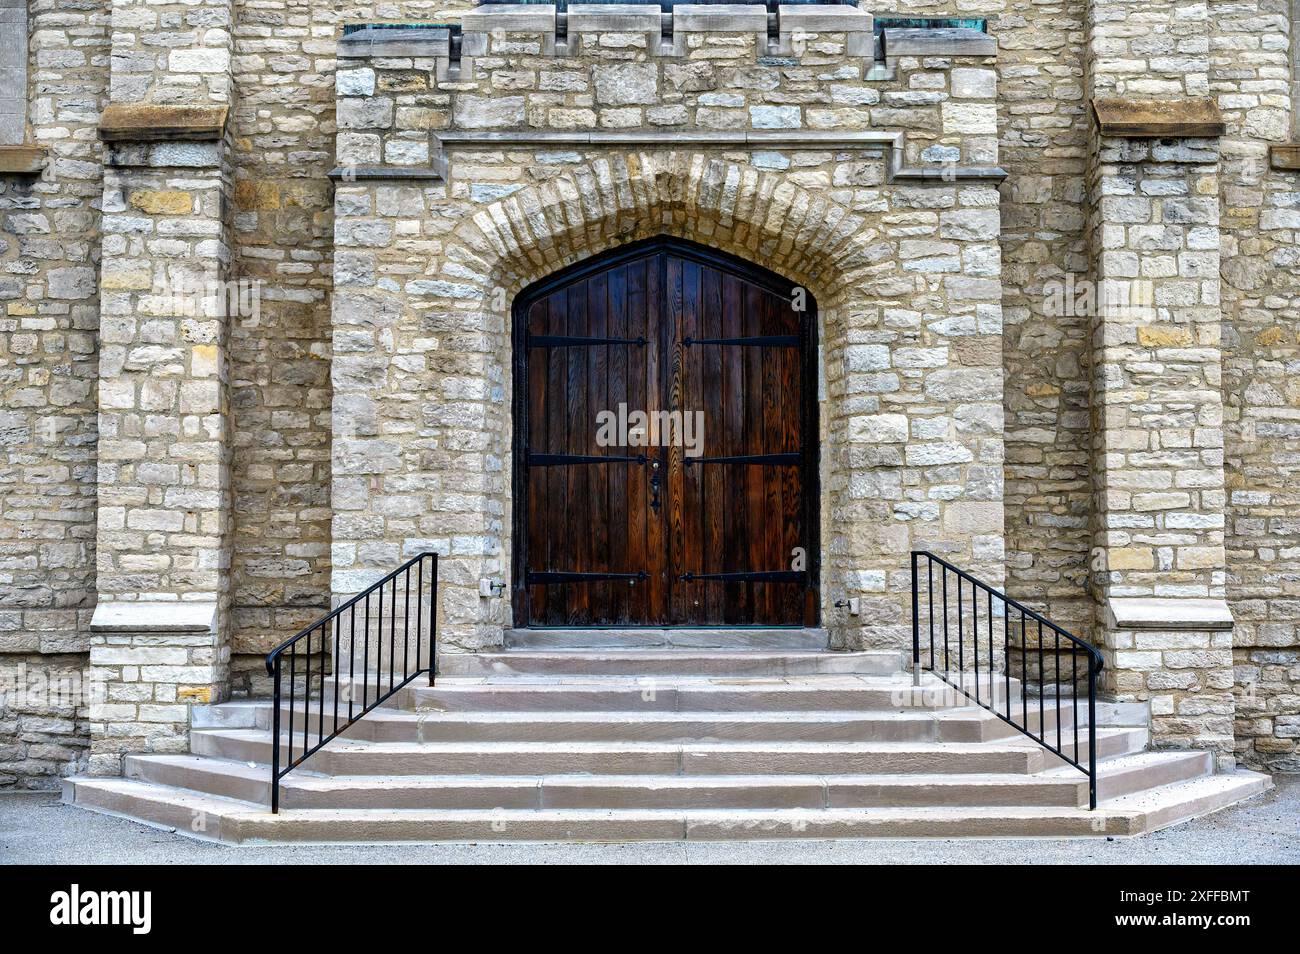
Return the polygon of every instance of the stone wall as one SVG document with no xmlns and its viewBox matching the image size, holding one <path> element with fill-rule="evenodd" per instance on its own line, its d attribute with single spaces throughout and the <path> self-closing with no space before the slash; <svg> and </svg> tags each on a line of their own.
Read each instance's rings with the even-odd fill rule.
<svg viewBox="0 0 1300 954">
<path fill-rule="evenodd" d="M 1289 72 L 1298 53 L 1284 3 L 1250 2 L 1242 4 L 1210 4 L 1217 28 L 1211 40 L 1211 85 L 1228 127 L 1222 142 L 1221 198 L 1223 243 L 1224 393 L 1226 426 L 1228 594 L 1235 621 L 1233 648 L 1236 677 L 1236 751 L 1244 764 L 1279 771 L 1300 771 L 1300 528 L 1295 443 L 1300 434 L 1300 391 L 1293 380 L 1300 363 L 1300 171 L 1271 168 L 1269 146 L 1296 140 L 1296 104 L 1291 94 L 1300 71 Z"/>
<path fill-rule="evenodd" d="M 233 71 L 239 98 L 231 118 L 233 137 L 233 275 L 256 288 L 256 310 L 233 315 L 230 327 L 233 528 L 231 578 L 233 635 L 237 692 L 263 673 L 263 654 L 329 609 L 330 296 L 333 266 L 333 198 L 327 174 L 333 164 L 335 51 L 339 22 L 362 15 L 309 0 L 288 0 L 276 5 L 236 2 Z"/>
<path fill-rule="evenodd" d="M 506 601 L 479 597 L 479 580 L 503 577 L 509 565 L 509 301 L 525 285 L 566 264 L 630 240 L 662 233 L 693 238 L 759 262 L 809 287 L 819 301 L 826 395 L 823 405 L 824 617 L 837 646 L 901 645 L 911 637 L 906 612 L 907 552 L 913 544 L 941 550 L 993 580 L 1002 577 L 1001 331 L 996 177 L 996 82 L 987 42 L 956 56 L 938 46 L 889 58 L 892 74 L 867 83 L 871 49 L 841 27 L 794 34 L 769 53 L 761 14 L 741 33 L 735 17 L 699 21 L 666 44 L 635 17 L 625 33 L 570 23 L 566 52 L 560 52 L 546 16 L 514 8 L 493 22 L 490 36 L 467 23 L 461 73 L 451 73 L 437 37 L 356 37 L 338 74 L 341 181 L 336 192 L 334 335 L 334 588 L 339 595 L 355 592 L 406 555 L 430 547 L 444 554 L 440 637 L 451 650 L 498 644 L 509 621 Z M 860 597 L 864 613 L 853 619 L 829 605 L 842 596 Z M 445 178 L 417 181 L 411 165 L 445 168 Z M 927 185 L 907 170 L 929 161 L 933 171 Z M 682 128 L 666 150 L 654 128 Z M 448 151 L 435 156 L 431 128 Z M 601 129 L 620 133 L 602 145 Z"/>
<path fill-rule="evenodd" d="M 95 127 L 107 94 L 108 6 L 98 0 L 31 0 L 27 4 L 29 82 L 25 142 L 45 147 L 43 174 L 0 174 L 0 669 L 23 667 L 29 674 L 77 669 L 85 660 L 87 629 L 95 602 L 95 523 L 99 301 L 97 279 L 100 241 L 101 157 Z M 20 787 L 56 787 L 56 775 L 81 765 L 84 724 L 71 708 L 49 707 L 40 699 L 5 704 L 0 719 L 0 777 Z"/>
<path fill-rule="evenodd" d="M 831 516 L 890 528 L 879 540 L 840 538 L 823 587 L 862 597 L 865 615 L 834 622 L 846 635 L 877 626 L 888 643 L 907 638 L 899 600 L 908 545 L 960 538 L 978 568 L 1079 635 L 1095 631 L 1087 583 L 1094 490 L 1089 447 L 1090 315 L 1058 307 L 1057 286 L 1088 274 L 1085 181 L 1093 88 L 1135 96 L 1212 95 L 1225 115 L 1218 162 L 1224 486 L 1223 527 L 1186 528 L 1223 538 L 1235 673 L 1236 755 L 1248 764 L 1295 770 L 1300 729 L 1300 524 L 1292 517 L 1300 272 L 1300 172 L 1271 166 L 1269 148 L 1296 138 L 1294 2 L 1270 0 L 1182 5 L 1076 0 L 917 0 L 908 16 L 989 16 L 998 58 L 961 64 L 963 90 L 996 79 L 996 132 L 963 130 L 961 162 L 999 164 L 1009 172 L 999 200 L 986 182 L 923 186 L 887 179 L 885 150 L 792 148 L 587 151 L 572 143 L 508 150 L 455 146 L 449 183 L 342 183 L 335 200 L 325 172 L 334 165 L 336 44 L 343 22 L 454 22 L 470 2 L 327 5 L 312 0 L 156 5 L 120 0 L 28 0 L 26 141 L 47 150 L 42 176 L 0 175 L 0 664 L 73 669 L 84 662 L 97 584 L 111 597 L 153 592 L 124 579 L 157 557 L 143 535 L 137 552 L 95 553 L 100 333 L 123 334 L 113 302 L 100 317 L 102 150 L 95 128 L 111 87 L 121 102 L 229 103 L 228 145 L 222 162 L 227 279 L 260 282 L 256 312 L 231 314 L 222 338 L 227 378 L 225 576 L 235 691 L 248 687 L 266 649 L 399 557 L 409 539 L 465 559 L 446 562 L 456 643 L 492 643 L 505 615 L 477 597 L 477 577 L 505 572 L 499 525 L 508 516 L 508 459 L 459 438 L 478 433 L 507 382 L 495 337 L 469 322 L 483 310 L 471 300 L 416 297 L 431 313 L 420 336 L 389 342 L 408 306 L 367 315 L 369 289 L 419 280 L 457 284 L 484 259 L 451 264 L 444 245 L 473 214 L 506 215 L 563 180 L 614 189 L 617 179 L 583 178 L 649 156 L 656 176 L 705 188 L 700 207 L 668 204 L 681 232 L 731 228 L 733 182 L 781 183 L 914 236 L 881 244 L 882 299 L 825 369 L 828 395 L 839 388 L 853 410 L 846 422 L 825 422 L 843 454 L 822 484 L 848 501 Z M 546 49 L 545 31 L 467 42 L 461 74 L 410 90 L 402 85 L 438 61 L 344 65 L 341 155 L 359 163 L 417 164 L 438 159 L 430 131 L 538 128 L 563 132 L 908 130 L 905 163 L 949 162 L 945 109 L 981 125 L 944 58 L 912 58 L 888 81 L 836 30 L 766 45 L 765 22 L 729 32 L 681 27 L 668 56 L 651 22 L 584 36 L 578 16 L 563 50 Z M 38 785 L 80 763 L 76 715 L 49 731 L 0 713 L 0 784 Z M 392 399 L 378 418 L 365 393 L 377 379 L 357 348 L 374 347 L 397 367 L 381 382 L 446 380 L 439 411 Z M 583 211 L 594 237 L 517 265 L 503 289 L 631 234 L 623 226 L 635 203 L 605 217 Z M 169 218 L 130 205 L 133 192 L 189 192 L 189 181 L 126 184 L 109 221 Z M 126 483 L 109 455 L 109 486 L 132 487 L 163 520 L 183 483 Z M 408 479 L 347 469 L 395 434 Z M 1004 368 L 1002 440 L 995 440 L 986 394 L 962 389 L 991 367 Z M 393 99 L 391 124 L 376 142 L 368 123 L 366 69 L 374 70 L 374 97 Z M 1127 53 L 1086 77 L 1088 31 Z M 960 284 L 975 325 L 930 321 Z M 769 252 L 747 234 L 734 247 L 799 271 L 795 251 Z M 1001 355 L 990 353 L 997 302 L 982 295 L 1001 278 Z M 467 474 L 454 490 L 431 483 L 443 465 Z M 108 341 L 109 370 L 119 349 L 164 346 L 165 341 Z M 973 459 L 921 462 L 943 442 Z M 973 373 L 945 384 L 930 384 L 935 369 Z M 992 239 L 981 216 L 1000 207 L 1000 234 Z M 955 507 L 944 489 L 962 481 L 970 496 Z M 131 248 L 132 233 L 114 232 L 105 248 Z M 438 508 L 435 521 L 410 511 L 416 500 Z M 724 175 L 715 210 L 710 175 Z M 335 426 L 349 443 L 330 451 Z M 1206 679 L 1223 681 L 1218 656 Z M 110 70 L 110 21 L 118 54 Z"/>
</svg>

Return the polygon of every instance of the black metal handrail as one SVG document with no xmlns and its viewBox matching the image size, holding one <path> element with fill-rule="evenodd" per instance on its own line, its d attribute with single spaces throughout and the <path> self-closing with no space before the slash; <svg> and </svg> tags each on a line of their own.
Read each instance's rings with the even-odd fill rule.
<svg viewBox="0 0 1300 954">
<path fill-rule="evenodd" d="M 435 633 L 438 554 L 425 551 L 275 648 L 266 658 L 266 667 L 273 680 L 271 812 L 278 813 L 280 780 L 326 744 L 425 671 L 429 674 L 429 685 L 433 685 L 436 673 Z M 288 700 L 289 722 L 287 739 L 281 738 L 284 662 L 288 659 Z M 303 657 L 300 753 L 296 755 L 298 705 L 299 655 Z M 357 709 L 357 615 L 362 623 L 360 704 Z M 327 655 L 332 655 L 332 716 L 326 717 L 330 704 L 325 678 Z M 320 663 L 313 681 L 313 638 L 319 634 L 316 652 Z M 346 670 L 348 685 L 340 698 L 340 682 Z M 387 617 L 385 613 L 385 590 L 389 592 Z M 427 636 L 428 651 L 422 654 L 422 643 Z M 343 643 L 348 647 L 344 666 Z M 385 629 L 387 628 L 387 653 L 385 658 Z M 313 700 L 313 685 L 320 689 Z M 377 605 L 372 616 L 372 599 Z M 402 661 L 400 673 L 395 663 Z M 387 681 L 383 676 L 387 661 Z M 399 580 L 401 584 L 399 617 Z"/>
<path fill-rule="evenodd" d="M 913 671 L 917 678 L 924 668 L 988 711 L 1084 773 L 1089 779 L 1089 807 L 1095 810 L 1097 801 L 1096 734 L 1096 683 L 1104 662 L 1100 651 L 1039 614 L 927 550 L 911 552 L 913 639 Z M 1031 620 L 1036 629 L 1038 678 L 1037 733 L 1031 729 L 1029 698 L 1024 689 L 1032 659 L 1027 640 Z M 1087 657 L 1086 675 L 1088 712 L 1086 766 L 1081 751 L 1079 709 L 1079 654 Z M 1046 717 L 1046 701 L 1048 694 L 1045 639 L 1052 640 L 1052 669 L 1055 688 L 1055 744 L 1050 740 Z M 1013 613 L 1018 615 L 1019 629 L 1020 707 L 1013 707 L 1011 698 Z M 1072 745 L 1062 726 L 1062 657 L 1068 655 L 1071 699 Z M 925 561 L 929 665 L 921 667 L 921 559 Z M 994 688 L 998 680 L 993 621 L 1000 617 L 1002 622 L 1002 667 L 1003 699 L 999 705 Z M 957 580 L 952 609 L 956 626 L 956 670 L 952 668 L 949 586 L 950 575 Z M 980 649 L 988 648 L 983 671 L 988 682 L 987 703 L 981 691 Z M 988 641 L 982 646 L 980 603 L 984 602 Z M 940 601 L 935 600 L 935 567 L 938 567 Z M 970 589 L 969 616 L 963 594 L 963 583 Z M 973 673 L 974 696 L 967 688 L 967 673 Z M 936 615 L 943 646 L 936 644 Z M 937 668 L 941 649 L 943 669 Z M 956 682 L 949 676 L 959 674 Z"/>
</svg>

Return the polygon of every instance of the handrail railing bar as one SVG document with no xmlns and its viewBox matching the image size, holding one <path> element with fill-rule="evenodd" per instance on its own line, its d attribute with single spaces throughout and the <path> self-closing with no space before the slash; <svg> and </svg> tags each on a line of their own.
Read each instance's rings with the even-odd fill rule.
<svg viewBox="0 0 1300 954">
<path fill-rule="evenodd" d="M 1045 733 L 1045 701 L 1046 689 L 1042 624 L 1038 624 L 1038 645 L 1039 683 L 1038 687 L 1039 707 L 1039 734 Z"/>
<path fill-rule="evenodd" d="M 281 682 L 282 666 L 278 657 L 274 665 L 273 686 L 275 704 L 272 719 L 273 724 L 272 759 L 273 779 L 271 789 L 271 808 L 272 814 L 278 812 L 278 800 L 279 792 L 278 781 L 281 776 L 279 771 L 280 761 L 280 737 L 281 721 L 280 708 L 278 701 L 281 697 Z"/>
<path fill-rule="evenodd" d="M 410 597 L 409 574 L 407 572 L 404 583 L 404 620 L 403 667 L 404 685 L 409 675 L 409 613 Z"/>
<path fill-rule="evenodd" d="M 946 574 L 941 574 L 941 578 L 943 601 L 944 648 L 945 649 L 944 662 L 944 670 L 946 673 L 949 669 L 949 642 L 948 638 L 949 628 L 948 600 L 947 587 L 947 578 Z"/>
<path fill-rule="evenodd" d="M 1096 724 L 1095 701 L 1096 671 L 1089 666 L 1089 692 L 1088 696 L 1089 712 L 1089 764 L 1093 769 L 1090 774 L 1090 809 L 1095 809 L 1097 801 L 1096 754 Z"/>
<path fill-rule="evenodd" d="M 416 661 L 416 669 L 417 673 L 421 671 L 420 660 L 421 653 L 420 649 L 420 645 L 422 637 L 422 623 L 423 615 L 417 610 L 416 616 L 417 620 Z M 422 572 L 423 562 L 418 565 L 417 572 L 417 600 L 423 591 L 423 576 Z"/>
<path fill-rule="evenodd" d="M 933 575 L 933 565 L 927 561 L 929 634 L 929 656 L 932 667 L 935 656 L 934 629 Z"/>
<path fill-rule="evenodd" d="M 329 613 L 314 622 L 280 644 L 271 651 L 267 658 L 268 675 L 274 660 L 287 647 L 303 636 L 307 631 L 315 628 L 336 615 L 340 615 L 366 597 L 374 588 L 387 582 L 411 566 L 423 560 L 427 557 L 437 555 L 427 552 L 409 560 L 392 572 L 369 586 L 367 590 L 354 596 Z"/>
<path fill-rule="evenodd" d="M 341 617 L 335 617 L 334 664 L 332 668 L 334 672 L 334 702 L 333 725 L 337 730 L 338 722 L 339 689 L 340 677 L 340 671 L 338 655 L 341 631 Z"/>
<path fill-rule="evenodd" d="M 309 727 L 309 721 L 308 711 L 310 707 L 311 693 L 311 640 L 313 631 L 309 631 L 306 637 L 305 662 L 306 668 L 304 688 L 303 744 L 304 752 L 308 746 Z M 291 725 L 293 719 L 291 714 Z"/>
<path fill-rule="evenodd" d="M 1055 718 L 1058 749 L 1062 747 L 1061 706 L 1060 667 L 1060 639 L 1058 633 L 1055 638 L 1054 649 L 1055 658 L 1054 663 L 1055 670 L 1054 675 L 1054 682 L 1056 690 L 1056 711 Z M 1072 715 L 1076 714 L 1072 710 Z"/>
<path fill-rule="evenodd" d="M 390 621 L 390 640 L 389 644 L 390 648 L 390 689 L 393 684 L 395 677 L 395 648 L 396 626 L 396 578 L 393 579 L 392 585 L 391 612 L 392 618 Z"/>
<path fill-rule="evenodd" d="M 989 695 L 990 703 L 994 703 L 996 699 L 995 686 L 995 657 L 993 639 L 993 608 L 992 595 L 988 594 L 987 602 L 988 634 L 989 658 L 988 664 L 989 682 Z"/>
<path fill-rule="evenodd" d="M 1010 719 L 1011 705 L 1011 697 L 1010 674 L 1011 667 L 1010 656 L 1010 637 L 1009 614 L 1003 613 L 1004 625 L 1004 702 L 1007 718 Z"/>
<path fill-rule="evenodd" d="M 1078 721 L 1077 715 L 1078 711 L 1078 682 L 1077 665 L 1078 655 L 1071 653 L 1072 667 L 1072 711 L 1074 714 L 1073 724 L 1074 732 L 1074 756 L 1077 761 L 1079 755 L 1079 744 Z"/>
<path fill-rule="evenodd" d="M 296 643 L 290 652 L 290 683 L 289 687 L 290 695 L 290 710 L 292 713 L 296 694 Z M 293 721 L 291 716 L 290 721 L 287 757 L 288 761 L 292 762 L 293 754 Z M 280 740 L 276 739 L 275 744 L 278 746 Z"/>
<path fill-rule="evenodd" d="M 355 700 L 355 604 L 350 609 L 349 661 L 349 679 L 348 706 L 349 722 L 353 719 L 353 708 Z"/>
<path fill-rule="evenodd" d="M 322 662 L 320 678 L 320 701 L 318 721 L 318 735 L 324 736 L 324 717 L 326 693 L 325 674 L 325 662 L 328 657 L 325 650 L 328 637 L 328 627 L 323 625 L 320 629 L 321 635 L 321 642 Z"/>
<path fill-rule="evenodd" d="M 957 581 L 957 593 L 956 598 L 957 614 L 958 658 L 958 671 L 963 673 L 965 669 L 964 658 L 964 610 L 962 600 L 962 581 L 960 576 Z"/>
<path fill-rule="evenodd" d="M 368 709 L 369 673 L 369 651 L 370 629 L 370 605 L 369 596 L 371 591 L 367 591 L 364 603 L 363 628 L 363 692 L 362 705 L 363 713 Z"/>
<path fill-rule="evenodd" d="M 917 551 L 974 585 L 995 595 L 1007 605 L 1016 609 L 1038 622 L 1056 631 L 1087 652 L 1099 663 L 1104 659 L 1095 647 L 1010 597 L 1000 592 L 952 564 L 928 551 Z"/>
<path fill-rule="evenodd" d="M 1028 654 L 1025 622 L 1026 618 L 1022 611 L 1020 628 L 1021 642 L 1021 671 L 1023 677 L 1028 674 Z M 1022 678 L 1021 694 L 1022 698 L 1022 719 L 1028 725 L 1028 698 Z"/>
<path fill-rule="evenodd" d="M 979 591 L 973 587 L 971 591 L 972 605 L 972 645 L 974 665 L 976 701 L 980 703 L 980 687 L 979 648 L 980 630 L 978 614 L 979 606 Z"/>
</svg>

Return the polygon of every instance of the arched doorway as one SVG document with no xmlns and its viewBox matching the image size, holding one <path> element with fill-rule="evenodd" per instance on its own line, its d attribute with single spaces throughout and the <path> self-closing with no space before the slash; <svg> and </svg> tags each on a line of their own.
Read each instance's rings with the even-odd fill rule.
<svg viewBox="0 0 1300 954">
<path fill-rule="evenodd" d="M 514 615 L 516 627 L 812 626 L 818 623 L 818 468 L 816 382 L 816 307 L 810 293 L 751 263 L 690 242 L 663 237 L 628 245 L 569 267 L 523 290 L 514 303 Z"/>
</svg>

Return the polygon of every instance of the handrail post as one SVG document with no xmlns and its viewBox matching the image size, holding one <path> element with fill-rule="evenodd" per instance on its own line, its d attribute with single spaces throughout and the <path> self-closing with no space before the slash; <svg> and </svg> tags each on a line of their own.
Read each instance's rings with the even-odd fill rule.
<svg viewBox="0 0 1300 954">
<path fill-rule="evenodd" d="M 913 632 L 912 664 L 913 682 L 914 687 L 920 686 L 920 655 L 919 632 L 919 604 L 918 551 L 911 551 L 911 600 Z"/>
<path fill-rule="evenodd" d="M 1089 713 L 1089 803 L 1090 810 L 1096 810 L 1097 803 L 1096 716 L 1096 665 L 1090 658 L 1089 671 L 1088 701 Z"/>
<path fill-rule="evenodd" d="M 276 655 L 274 663 L 274 686 L 273 695 L 274 703 L 272 720 L 273 724 L 272 733 L 272 767 L 271 790 L 271 813 L 278 814 L 279 800 L 281 707 L 282 703 L 281 692 L 282 669 L 281 664 L 282 657 Z"/>
</svg>

